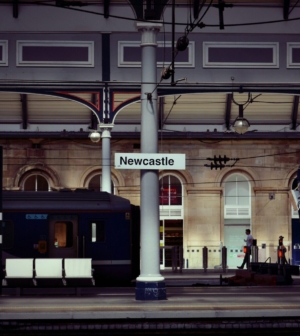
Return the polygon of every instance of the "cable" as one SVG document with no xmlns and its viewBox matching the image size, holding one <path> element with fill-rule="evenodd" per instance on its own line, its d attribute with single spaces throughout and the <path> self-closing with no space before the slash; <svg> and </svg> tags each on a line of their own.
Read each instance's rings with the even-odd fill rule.
<svg viewBox="0 0 300 336">
<path fill-rule="evenodd" d="M 229 24 L 225 24 L 224 27 L 232 27 L 247 26 L 278 23 L 284 22 L 295 21 L 300 20 L 300 16 L 296 18 L 285 20 L 277 20 L 258 22 L 247 23 Z M 219 27 L 219 24 L 213 25 L 208 24 L 208 25 L 200 22 L 206 14 L 208 10 L 211 6 L 213 0 L 211 0 L 211 1 L 207 8 L 205 12 L 194 27 L 189 31 L 188 29 L 188 33 L 193 30 L 197 25 L 201 28 L 208 27 Z M 144 22 L 157 23 L 157 21 L 132 18 L 119 16 L 110 14 L 109 17 L 119 19 L 131 21 L 139 21 Z M 59 8 L 91 14 L 102 16 L 104 16 L 104 13 L 95 12 L 76 8 L 70 7 L 59 7 Z M 36 2 L 32 2 L 26 3 L 27 2 L 22 2 L 22 4 L 28 4 L 32 5 L 33 4 L 37 5 L 53 7 L 58 7 L 54 4 L 49 4 L 45 2 L 41 2 L 37 1 Z M 186 24 L 182 23 L 175 23 L 175 25 L 180 26 L 186 26 Z M 172 25 L 172 22 L 164 22 L 164 24 Z M 294 9 L 296 5 L 294 5 L 290 12 Z M 296 4 L 300 1 L 298 0 Z M 7 2 L 10 3 L 12 2 Z"/>
<path fill-rule="evenodd" d="M 163 127 L 171 112 L 174 106 L 176 105 L 177 101 L 181 96 L 180 94 L 173 102 L 173 103 L 166 117 L 163 121 L 162 126 L 162 130 L 163 128 Z"/>
<path fill-rule="evenodd" d="M 293 7 L 292 8 L 289 12 L 288 15 L 292 14 L 291 13 L 297 5 L 299 2 L 299 0 L 297 0 Z"/>
<path fill-rule="evenodd" d="M 279 23 L 283 22 L 296 21 L 300 20 L 300 17 L 295 18 L 286 20 L 276 20 L 259 22 L 245 23 L 229 24 L 225 24 L 224 27 L 233 27 L 246 26 L 259 25 L 268 24 Z M 212 27 L 212 28 L 217 27 L 219 27 L 219 25 L 207 25 L 203 23 L 201 24 L 200 22 L 199 28 Z"/>
</svg>

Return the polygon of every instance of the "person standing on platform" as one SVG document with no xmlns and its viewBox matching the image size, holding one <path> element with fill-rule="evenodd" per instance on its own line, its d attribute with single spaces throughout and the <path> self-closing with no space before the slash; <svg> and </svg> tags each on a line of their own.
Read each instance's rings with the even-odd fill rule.
<svg viewBox="0 0 300 336">
<path fill-rule="evenodd" d="M 242 265 L 237 267 L 239 269 L 243 269 L 246 263 L 248 269 L 248 262 L 250 258 L 251 250 L 252 245 L 253 247 L 253 236 L 251 235 L 251 231 L 250 229 L 246 229 L 245 234 L 246 232 L 247 237 L 244 241 L 246 242 L 247 251 L 246 251 Z"/>
</svg>

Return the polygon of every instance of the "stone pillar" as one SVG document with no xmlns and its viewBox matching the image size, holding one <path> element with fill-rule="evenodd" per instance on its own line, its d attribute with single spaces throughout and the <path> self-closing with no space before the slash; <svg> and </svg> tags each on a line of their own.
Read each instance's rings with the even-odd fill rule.
<svg viewBox="0 0 300 336">
<path fill-rule="evenodd" d="M 112 192 L 111 187 L 111 151 L 110 146 L 111 130 L 114 126 L 111 124 L 105 124 L 101 123 L 99 127 L 102 133 L 101 135 L 102 141 L 102 171 L 101 190 L 110 193 Z"/>
<path fill-rule="evenodd" d="M 164 278 L 160 273 L 159 234 L 159 179 L 157 170 L 141 170 L 141 273 L 137 279 L 136 286 L 136 300 L 161 300 L 166 299 L 166 292 Z M 157 44 L 156 37 L 162 25 L 158 23 L 139 22 L 135 24 L 137 29 L 141 34 L 142 61 L 141 108 L 141 153 L 158 153 L 158 133 L 157 102 L 157 75 L 156 52 Z"/>
</svg>

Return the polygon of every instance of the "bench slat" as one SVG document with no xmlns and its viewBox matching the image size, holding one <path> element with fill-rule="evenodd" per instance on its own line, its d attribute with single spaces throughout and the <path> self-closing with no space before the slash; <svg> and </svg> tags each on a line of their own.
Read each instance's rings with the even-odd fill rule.
<svg viewBox="0 0 300 336">
<path fill-rule="evenodd" d="M 92 279 L 92 259 L 86 258 L 82 259 L 68 258 L 64 260 L 65 278 L 88 278 Z"/>
<path fill-rule="evenodd" d="M 35 268 L 36 274 L 35 278 L 38 279 L 46 278 L 49 279 L 57 278 L 61 278 L 63 277 L 62 268 L 63 268 L 62 263 L 63 258 L 48 258 L 46 259 L 35 259 Z"/>
<path fill-rule="evenodd" d="M 11 278 L 17 278 L 28 279 L 33 278 L 33 259 L 29 259 L 26 258 L 22 259 L 6 259 L 6 264 L 5 268 L 6 272 L 6 277 L 4 277 L 8 279 Z"/>
</svg>

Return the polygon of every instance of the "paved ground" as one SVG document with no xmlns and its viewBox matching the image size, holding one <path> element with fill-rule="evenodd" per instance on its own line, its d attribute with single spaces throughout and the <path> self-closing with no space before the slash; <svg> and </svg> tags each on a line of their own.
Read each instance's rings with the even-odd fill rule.
<svg viewBox="0 0 300 336">
<path fill-rule="evenodd" d="M 256 286 L 244 287 L 217 286 L 219 282 L 220 273 L 211 272 L 207 274 L 189 272 L 173 274 L 168 272 L 163 272 L 167 283 L 167 300 L 159 301 L 135 301 L 135 287 L 119 288 L 91 288 L 83 289 L 81 297 L 77 297 L 73 289 L 49 289 L 45 290 L 27 289 L 24 296 L 20 297 L 13 296 L 14 291 L 4 288 L 0 301 L 0 329 L 1 335 L 11 335 L 12 329 L 16 335 L 35 330 L 68 330 L 82 332 L 86 329 L 96 330 L 104 332 L 115 330 L 131 330 L 141 334 L 155 330 L 165 331 L 170 330 L 184 331 L 188 334 L 202 330 L 209 330 L 214 334 L 218 334 L 221 329 L 236 330 L 258 330 L 271 331 L 274 335 L 279 329 L 285 334 L 300 335 L 300 277 L 293 277 L 295 285 L 291 286 L 263 287 Z M 222 276 L 233 276 L 232 272 Z"/>
<path fill-rule="evenodd" d="M 36 319 L 66 319 L 70 318 L 74 319 L 141 318 L 198 318 L 240 317 L 281 316 L 300 316 L 300 277 L 293 277 L 295 285 L 291 286 L 263 287 L 256 286 L 244 287 L 217 286 L 219 282 L 220 273 L 177 273 L 163 272 L 166 279 L 167 289 L 167 300 L 161 301 L 135 301 L 135 287 L 119 288 L 88 288 L 82 289 L 82 297 L 76 297 L 74 289 L 26 289 L 23 296 L 19 297 L 14 296 L 14 290 L 4 288 L 0 301 L 0 320 L 11 319 L 21 319 L 30 317 Z M 232 271 L 222 276 L 233 276 Z"/>
</svg>

